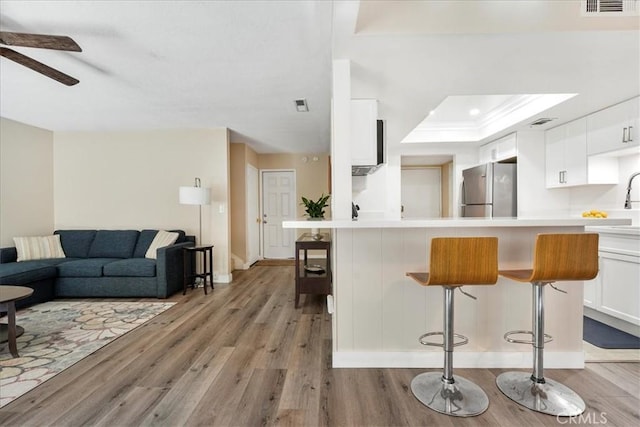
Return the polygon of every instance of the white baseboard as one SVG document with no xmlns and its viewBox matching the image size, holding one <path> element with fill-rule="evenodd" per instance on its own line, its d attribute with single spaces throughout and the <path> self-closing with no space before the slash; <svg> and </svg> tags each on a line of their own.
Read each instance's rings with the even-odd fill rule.
<svg viewBox="0 0 640 427">
<path fill-rule="evenodd" d="M 214 283 L 231 283 L 232 281 L 232 274 L 230 273 L 228 274 L 216 274 L 216 276 L 214 280 Z"/>
<path fill-rule="evenodd" d="M 333 353 L 333 368 L 443 368 L 443 352 L 343 352 L 339 351 Z M 453 352 L 453 368 L 532 368 L 533 359 L 532 352 Z M 544 357 L 544 367 L 552 369 L 584 369 L 584 351 L 577 352 L 545 352 Z"/>
</svg>

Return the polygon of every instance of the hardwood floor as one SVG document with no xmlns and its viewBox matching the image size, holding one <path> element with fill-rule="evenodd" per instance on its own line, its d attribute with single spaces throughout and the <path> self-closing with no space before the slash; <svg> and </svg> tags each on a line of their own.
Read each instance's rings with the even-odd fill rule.
<svg viewBox="0 0 640 427">
<path fill-rule="evenodd" d="M 302 296 L 300 309 L 294 309 L 293 266 L 254 266 L 250 271 L 234 271 L 234 283 L 219 286 L 206 297 L 200 288 L 171 298 L 179 303 L 153 320 L 116 340 L 0 410 L 0 425 L 112 426 L 151 425 L 255 426 L 260 425 L 304 426 L 453 426 L 475 425 L 498 426 L 556 426 L 564 424 L 605 424 L 611 427 L 640 425 L 640 363 L 612 363 L 590 364 L 583 370 L 548 370 L 547 375 L 578 391 L 589 408 L 580 419 L 558 421 L 555 417 L 529 411 L 511 402 L 495 387 L 495 378 L 503 369 L 460 369 L 455 372 L 479 384 L 489 396 L 490 408 L 478 417 L 462 419 L 438 414 L 421 405 L 412 395 L 409 386 L 411 379 L 423 370 L 416 369 L 331 369 L 331 320 L 324 307 L 324 297 Z"/>
</svg>

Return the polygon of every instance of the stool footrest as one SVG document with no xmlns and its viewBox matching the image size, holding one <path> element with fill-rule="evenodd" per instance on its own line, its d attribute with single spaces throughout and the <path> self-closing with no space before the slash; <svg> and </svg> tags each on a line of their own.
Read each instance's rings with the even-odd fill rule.
<svg viewBox="0 0 640 427">
<path fill-rule="evenodd" d="M 529 344 L 533 345 L 534 343 L 533 339 L 531 340 L 521 340 L 510 338 L 511 335 L 524 334 L 533 336 L 533 332 L 524 330 L 513 330 L 508 332 L 504 334 L 504 339 L 508 342 L 512 343 L 525 344 Z M 544 343 L 552 342 L 553 338 L 552 335 L 544 334 Z"/>
<path fill-rule="evenodd" d="M 439 335 L 444 337 L 444 332 L 431 332 L 423 334 L 419 338 L 419 342 L 423 345 L 440 347 L 444 347 L 444 343 L 439 343 L 427 341 L 424 340 L 426 337 Z M 468 337 L 463 335 L 454 333 L 454 337 L 459 339 L 462 341 L 454 342 L 453 345 L 455 347 L 463 345 L 468 344 Z"/>
</svg>

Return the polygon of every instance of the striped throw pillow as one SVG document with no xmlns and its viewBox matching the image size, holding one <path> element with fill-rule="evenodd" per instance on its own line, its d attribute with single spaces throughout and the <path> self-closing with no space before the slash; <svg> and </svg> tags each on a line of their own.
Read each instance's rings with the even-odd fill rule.
<svg viewBox="0 0 640 427">
<path fill-rule="evenodd" d="M 50 236 L 22 237 L 17 237 L 13 239 L 17 250 L 17 262 L 23 261 L 53 258 L 64 258 L 66 257 L 61 244 L 59 235 L 52 235 Z"/>
<path fill-rule="evenodd" d="M 179 234 L 174 232 L 170 232 L 159 230 L 148 249 L 145 255 L 145 258 L 156 259 L 157 249 L 163 247 L 171 245 L 175 243 L 179 236 Z"/>
</svg>

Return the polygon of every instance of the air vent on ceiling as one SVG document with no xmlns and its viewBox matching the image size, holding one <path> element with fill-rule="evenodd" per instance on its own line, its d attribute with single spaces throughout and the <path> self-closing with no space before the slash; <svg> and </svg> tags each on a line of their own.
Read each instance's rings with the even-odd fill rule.
<svg viewBox="0 0 640 427">
<path fill-rule="evenodd" d="M 306 100 L 307 99 L 297 99 L 295 100 L 296 110 L 299 112 L 308 112 L 308 106 Z"/>
<path fill-rule="evenodd" d="M 531 123 L 530 124 L 529 126 L 540 126 L 552 121 L 553 120 L 555 120 L 555 118 L 540 118 Z"/>
<path fill-rule="evenodd" d="M 583 16 L 638 16 L 640 11 L 640 0 L 582 0 L 581 5 L 581 12 Z"/>
</svg>

